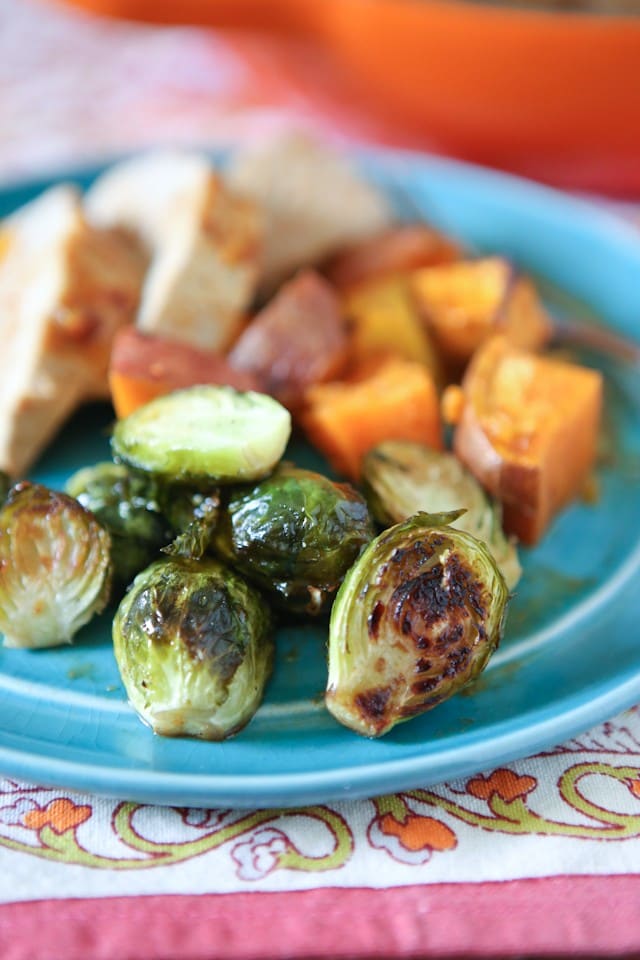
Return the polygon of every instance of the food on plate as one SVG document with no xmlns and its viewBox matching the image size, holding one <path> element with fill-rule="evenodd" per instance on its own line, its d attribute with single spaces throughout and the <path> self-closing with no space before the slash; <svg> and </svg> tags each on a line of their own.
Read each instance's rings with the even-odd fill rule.
<svg viewBox="0 0 640 960">
<path fill-rule="evenodd" d="M 495 333 L 502 333 L 515 345 L 534 350 L 542 348 L 551 337 L 551 322 L 538 297 L 535 288 L 529 279 L 518 274 L 509 262 L 499 257 L 489 257 L 429 267 L 416 271 L 411 278 L 412 291 L 441 356 L 455 374 L 462 370 L 474 352 L 487 337 Z"/>
<path fill-rule="evenodd" d="M 159 550 L 171 540 L 172 533 L 169 523 L 162 513 L 158 500 L 158 486 L 151 478 L 124 465 L 106 461 L 80 469 L 69 478 L 65 486 L 66 493 L 77 500 L 85 509 L 91 512 L 110 535 L 114 583 L 121 587 L 129 584 L 137 573 L 157 557 Z"/>
<path fill-rule="evenodd" d="M 317 385 L 307 390 L 305 411 L 301 417 L 308 437 L 325 455 L 334 468 L 351 479 L 359 479 L 362 458 L 372 447 L 389 438 L 415 440 L 440 449 L 443 443 L 438 394 L 434 380 L 428 369 L 420 363 L 388 355 L 365 364 L 353 372 L 348 380 Z"/>
<path fill-rule="evenodd" d="M 111 579 L 110 536 L 91 513 L 70 496 L 52 491 L 41 485 L 22 481 L 13 487 L 0 512 L 0 625 L 6 647 L 41 648 L 70 643 L 79 629 L 104 608 L 109 598 Z"/>
<path fill-rule="evenodd" d="M 110 231 L 89 226 L 82 213 L 79 195 L 72 187 L 60 186 L 49 190 L 3 222 L 4 251 L 0 261 L 0 323 L 3 345 L 0 391 L 0 468 L 17 478 L 25 473 L 70 414 L 89 398 L 108 398 L 107 371 L 113 335 L 122 325 L 131 321 L 139 299 L 144 263 L 133 246 Z"/>
<path fill-rule="evenodd" d="M 116 424 L 112 438 L 112 450 L 115 458 L 135 468 L 173 480 L 197 480 L 231 482 L 247 481 L 263 477 L 271 471 L 281 458 L 290 435 L 291 421 L 289 412 L 274 399 L 264 394 L 250 392 L 244 393 L 227 386 L 196 386 L 156 398 Z"/>
<path fill-rule="evenodd" d="M 420 268 L 458 260 L 462 254 L 459 246 L 455 241 L 426 224 L 418 223 L 407 223 L 392 226 L 378 234 L 363 239 L 342 249 L 324 264 L 323 271 L 328 280 L 340 291 L 348 291 L 362 284 L 403 274 Z"/>
<path fill-rule="evenodd" d="M 454 452 L 490 493 L 502 503 L 505 530 L 529 546 L 538 542 L 556 513 L 580 494 L 594 465 L 602 403 L 602 377 L 598 371 L 552 357 L 535 355 L 512 345 L 505 337 L 498 336 L 485 343 L 475 354 L 465 375 L 462 387 L 463 402 L 453 441 Z"/>
<path fill-rule="evenodd" d="M 422 320 L 411 295 L 407 277 L 397 276 L 365 282 L 344 295 L 344 309 L 351 325 L 351 361 L 356 365 L 380 354 L 390 354 L 422 363 L 428 368 L 438 386 L 442 380 L 441 361 L 429 332 Z"/>
<path fill-rule="evenodd" d="M 156 397 L 191 386 L 209 384 L 227 385 L 242 391 L 257 391 L 261 386 L 257 378 L 250 373 L 234 368 L 225 356 L 218 352 L 194 347 L 186 343 L 170 338 L 145 334 L 130 324 L 118 332 L 113 344 L 109 369 L 109 382 L 113 407 L 118 418 L 123 418 Z"/>
<path fill-rule="evenodd" d="M 327 257 L 349 243 L 378 233 L 393 222 L 393 211 L 383 192 L 360 176 L 342 156 L 307 135 L 291 133 L 238 149 L 231 158 L 226 178 L 231 188 L 251 198 L 266 213 L 266 227 L 260 288 L 264 294 L 270 294 L 284 280 L 300 268 L 318 264 Z"/>
<path fill-rule="evenodd" d="M 140 573 L 121 602 L 113 622 L 113 636 L 115 656 L 129 700 L 142 719 L 157 733 L 166 736 L 189 736 L 221 741 L 245 726 L 260 704 L 273 661 L 270 611 L 258 592 L 213 558 L 194 560 L 168 557 L 157 561 Z"/>
<path fill-rule="evenodd" d="M 376 737 L 387 733 L 394 725 L 430 709 L 456 693 L 480 673 L 500 641 L 509 594 L 504 579 L 487 547 L 472 535 L 450 526 L 460 512 L 437 514 L 419 513 L 384 532 L 368 546 L 347 574 L 335 600 L 330 618 L 328 679 L 325 702 L 335 719 L 365 736 Z"/>
<path fill-rule="evenodd" d="M 314 270 L 305 270 L 283 285 L 277 293 L 247 326 L 229 353 L 229 362 L 233 368 L 254 376 L 266 391 L 292 410 L 299 407 L 309 386 L 335 378 L 341 373 L 346 363 L 350 347 L 346 322 L 339 299 L 331 286 Z"/>
<path fill-rule="evenodd" d="M 261 587 L 284 610 L 317 614 L 326 609 L 346 572 L 374 535 L 365 499 L 349 484 L 335 483 L 320 474 L 283 463 L 270 476 L 253 486 L 243 486 L 232 489 L 222 511 L 214 542 L 221 555 L 238 571 Z"/>
<path fill-rule="evenodd" d="M 451 527 L 466 531 L 485 543 L 490 550 L 504 577 L 508 588 L 513 591 L 522 574 L 515 543 L 503 534 L 500 503 L 488 497 L 485 491 L 454 455 L 446 451 L 436 450 L 415 442 L 390 440 L 382 443 L 368 452 L 364 458 L 362 468 L 362 485 L 371 510 L 376 520 L 384 526 L 400 523 L 419 512 L 438 513 L 462 509 L 460 516 L 450 522 Z"/>
<path fill-rule="evenodd" d="M 87 193 L 85 203 L 88 216 L 93 223 L 126 231 L 140 241 L 151 257 L 136 322 L 140 330 L 181 340 L 203 349 L 220 350 L 228 347 L 238 333 L 255 291 L 262 254 L 263 225 L 261 212 L 254 203 L 231 192 L 206 157 L 188 152 L 168 151 L 142 155 L 115 165 L 99 178 Z"/>
<path fill-rule="evenodd" d="M 55 188 L 5 221 L 0 229 L 0 324 L 5 336 L 5 373 L 0 390 L 0 622 L 8 647 L 64 644 L 110 599 L 121 600 L 113 625 L 115 655 L 129 697 L 138 714 L 159 734 L 224 739 L 248 722 L 262 699 L 274 657 L 271 622 L 330 614 L 327 707 L 340 723 L 373 738 L 450 697 L 480 673 L 501 638 L 508 601 L 522 573 L 516 546 L 537 544 L 558 511 L 580 495 L 594 463 L 602 400 L 602 375 L 544 353 L 553 328 L 532 281 L 499 256 L 471 257 L 429 223 L 395 223 L 388 197 L 342 158 L 302 135 L 239 151 L 217 171 L 202 154 L 162 150 L 115 165 L 95 182 L 84 203 L 72 187 Z M 13 485 L 78 404 L 95 397 L 110 399 L 117 417 L 110 440 L 114 462 L 85 467 L 68 479 L 65 495 L 27 482 Z M 303 436 L 339 475 L 332 478 L 293 463 Z M 374 521 L 387 528 L 376 538 Z"/>
</svg>

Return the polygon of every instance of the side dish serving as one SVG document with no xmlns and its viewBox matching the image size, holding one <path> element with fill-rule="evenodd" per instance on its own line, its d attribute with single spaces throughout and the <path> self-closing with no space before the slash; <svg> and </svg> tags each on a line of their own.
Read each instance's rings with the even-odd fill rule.
<svg viewBox="0 0 640 960">
<path fill-rule="evenodd" d="M 240 731 L 260 706 L 277 651 L 276 626 L 288 620 L 326 622 L 328 661 L 325 704 L 335 719 L 358 733 L 374 738 L 442 702 L 478 676 L 501 640 L 510 597 L 522 576 L 517 546 L 539 543 L 557 514 L 584 491 L 594 465 L 602 402 L 602 377 L 597 371 L 552 354 L 553 325 L 531 280 L 498 255 L 474 257 L 430 224 L 398 221 L 387 197 L 332 151 L 298 135 L 238 151 L 221 170 L 206 157 L 186 152 L 159 152 L 114 165 L 82 196 L 71 186 L 55 187 L 10 217 L 0 226 L 0 319 L 5 335 L 5 373 L 0 398 L 0 625 L 6 647 L 38 648 L 73 642 L 80 628 L 112 603 L 114 655 L 131 705 L 156 734 L 220 740 Z M 111 461 L 88 465 L 68 478 L 64 492 L 30 482 L 29 469 L 79 403 L 108 398 L 115 412 Z M 326 474 L 306 469 L 286 458 L 291 433 L 304 436 L 327 462 Z"/>
</svg>

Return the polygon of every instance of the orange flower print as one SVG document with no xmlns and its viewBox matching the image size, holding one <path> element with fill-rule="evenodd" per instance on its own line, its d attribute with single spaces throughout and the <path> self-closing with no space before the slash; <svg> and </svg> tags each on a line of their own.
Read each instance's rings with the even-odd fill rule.
<svg viewBox="0 0 640 960">
<path fill-rule="evenodd" d="M 640 780 L 636 779 L 632 779 L 627 781 L 630 790 L 633 795 L 639 799 L 640 799 Z"/>
<path fill-rule="evenodd" d="M 50 802 L 47 806 L 29 810 L 24 814 L 23 822 L 26 827 L 39 831 L 48 825 L 55 833 L 60 834 L 73 829 L 87 820 L 91 816 L 92 808 L 86 805 L 78 805 L 67 798 L 59 798 Z"/>
<path fill-rule="evenodd" d="M 431 857 L 434 851 L 442 852 L 454 849 L 457 844 L 456 835 L 448 826 L 438 819 L 409 812 L 403 820 L 396 819 L 391 812 L 375 818 L 370 824 L 368 830 L 368 838 L 373 847 L 384 850 L 395 859 L 405 863 L 414 865 L 426 863 Z"/>
<path fill-rule="evenodd" d="M 510 770 L 503 768 L 495 769 L 489 776 L 479 776 L 468 781 L 466 788 L 467 792 L 473 796 L 487 801 L 495 794 L 506 802 L 511 802 L 518 798 L 522 798 L 536 788 L 538 780 L 528 775 L 519 775 Z"/>
</svg>

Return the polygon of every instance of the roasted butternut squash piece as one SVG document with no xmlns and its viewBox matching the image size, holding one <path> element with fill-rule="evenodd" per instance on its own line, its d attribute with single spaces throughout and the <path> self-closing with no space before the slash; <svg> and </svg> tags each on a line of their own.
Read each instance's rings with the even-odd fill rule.
<svg viewBox="0 0 640 960">
<path fill-rule="evenodd" d="M 118 418 L 124 418 L 141 406 L 158 397 L 176 390 L 198 385 L 211 384 L 229 385 L 243 391 L 260 389 L 259 380 L 249 373 L 235 370 L 223 356 L 212 351 L 198 349 L 183 342 L 163 337 L 147 335 L 132 326 L 122 329 L 114 340 L 109 373 L 112 402 Z"/>
<path fill-rule="evenodd" d="M 488 337 L 496 333 L 502 334 L 515 345 L 533 350 L 539 349 L 547 343 L 551 334 L 551 322 L 537 295 L 535 288 L 528 278 L 518 275 L 510 263 L 502 258 L 493 257 L 470 261 L 464 261 L 421 269 L 412 275 L 411 288 L 424 320 L 433 337 L 435 343 L 454 376 L 462 371 L 476 349 Z"/>
<path fill-rule="evenodd" d="M 432 377 L 427 369 L 418 363 L 389 356 L 367 361 L 346 381 L 316 385 L 307 391 L 302 423 L 310 440 L 323 453 L 338 472 L 356 480 L 359 476 L 363 455 L 383 440 L 394 439 L 415 440 L 437 449 L 442 449 L 442 434 L 437 391 Z"/>
<path fill-rule="evenodd" d="M 356 366 L 368 358 L 383 353 L 392 353 L 400 357 L 422 363 L 428 367 L 436 382 L 440 383 L 440 362 L 429 333 L 422 321 L 411 297 L 406 278 L 397 276 L 363 284 L 345 294 L 343 298 L 344 308 L 351 324 L 351 356 Z"/>
<path fill-rule="evenodd" d="M 454 241 L 426 224 L 414 223 L 391 227 L 380 233 L 344 248 L 327 262 L 323 271 L 331 283 L 339 290 L 349 290 L 361 284 L 424 267 L 452 262 L 461 256 L 460 248 Z"/>
<path fill-rule="evenodd" d="M 292 410 L 298 407 L 307 388 L 313 384 L 328 380 L 341 374 L 348 358 L 349 342 L 346 322 L 339 299 L 330 284 L 313 270 L 305 270 L 282 287 L 276 296 L 255 316 L 229 353 L 229 361 L 234 368 L 255 375 L 263 384 L 266 391 Z"/>
<path fill-rule="evenodd" d="M 602 399 L 602 377 L 597 371 L 549 357 L 536 355 L 511 345 L 505 337 L 497 336 L 486 342 L 477 352 L 466 371 L 462 386 L 464 397 L 454 435 L 454 452 L 488 490 L 503 503 L 504 529 L 530 546 L 541 538 L 555 514 L 581 493 L 594 463 Z"/>
</svg>

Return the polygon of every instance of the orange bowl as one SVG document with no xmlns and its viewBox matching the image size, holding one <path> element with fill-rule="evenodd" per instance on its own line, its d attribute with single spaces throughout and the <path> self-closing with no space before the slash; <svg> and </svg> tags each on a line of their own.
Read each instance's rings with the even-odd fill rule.
<svg viewBox="0 0 640 960">
<path fill-rule="evenodd" d="M 640 16 L 553 12 L 549 10 L 449 0 L 180 0 L 70 0 L 77 5 L 100 13 L 157 22 L 193 23 L 222 27 L 249 27 L 304 36 L 325 44 L 366 97 L 367 110 L 386 121 L 396 142 L 406 140 L 483 163 L 515 170 L 560 184 L 630 195 L 640 194 Z"/>
</svg>

